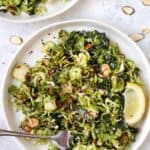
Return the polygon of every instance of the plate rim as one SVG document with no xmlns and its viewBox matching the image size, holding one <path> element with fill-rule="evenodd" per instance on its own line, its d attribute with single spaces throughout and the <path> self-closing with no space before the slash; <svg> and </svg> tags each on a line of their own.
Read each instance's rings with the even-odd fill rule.
<svg viewBox="0 0 150 150">
<path fill-rule="evenodd" d="M 0 20 L 3 21 L 9 22 L 12 23 L 16 23 L 20 24 L 27 23 L 31 23 L 43 21 L 50 19 L 52 19 L 66 12 L 75 6 L 79 1 L 80 0 L 73 0 L 70 5 L 67 6 L 59 11 L 56 12 L 51 15 L 52 14 L 40 16 L 36 18 L 31 19 L 19 20 L 20 19 L 17 20 L 5 17 L 4 17 L 0 15 Z"/>
<path fill-rule="evenodd" d="M 122 32 L 118 29 L 114 27 L 113 26 L 103 22 L 103 21 L 91 19 L 74 19 L 70 20 L 57 22 L 54 23 L 41 28 L 41 29 L 33 33 L 25 42 L 14 55 L 10 60 L 8 63 L 3 76 L 1 92 L 1 100 L 2 106 L 3 118 L 6 125 L 7 129 L 11 130 L 11 128 L 8 122 L 7 118 L 8 118 L 6 113 L 5 111 L 4 94 L 5 86 L 4 86 L 6 82 L 7 78 L 6 78 L 8 74 L 10 69 L 9 69 L 14 61 L 21 52 L 26 45 L 27 44 L 39 34 L 42 32 L 43 32 L 49 28 L 52 28 L 59 25 L 71 24 L 80 23 L 91 23 L 103 26 L 111 30 L 112 30 L 118 34 L 132 44 L 136 49 L 140 55 L 144 60 L 144 61 L 146 64 L 147 68 L 149 68 L 149 73 L 150 71 L 150 64 L 147 58 L 141 48 L 132 40 L 124 33 Z M 149 127 L 145 137 L 141 139 L 138 145 L 135 150 L 137 150 L 144 142 L 147 137 L 150 130 L 150 127 Z M 19 139 L 14 137 L 13 139 L 16 141 L 17 145 L 24 150 L 27 150 L 23 144 L 19 141 Z M 150 114 L 149 114 L 147 118 L 147 122 L 149 122 L 149 126 L 147 123 L 147 127 L 150 126 Z M 147 105 L 147 114 L 150 113 L 150 109 Z M 150 107 L 150 103 L 149 101 L 148 104 Z M 149 93 L 148 95 L 150 96 Z M 150 101 L 150 99 L 148 100 Z"/>
</svg>

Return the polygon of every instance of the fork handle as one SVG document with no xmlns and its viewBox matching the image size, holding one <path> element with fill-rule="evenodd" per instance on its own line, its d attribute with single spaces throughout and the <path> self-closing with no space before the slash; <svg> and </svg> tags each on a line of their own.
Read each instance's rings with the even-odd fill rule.
<svg viewBox="0 0 150 150">
<path fill-rule="evenodd" d="M 21 132 L 13 131 L 11 131 L 0 129 L 0 136 L 12 136 L 17 137 L 28 138 L 41 139 L 47 139 L 54 140 L 53 137 L 47 136 L 43 136 L 30 134 Z"/>
</svg>

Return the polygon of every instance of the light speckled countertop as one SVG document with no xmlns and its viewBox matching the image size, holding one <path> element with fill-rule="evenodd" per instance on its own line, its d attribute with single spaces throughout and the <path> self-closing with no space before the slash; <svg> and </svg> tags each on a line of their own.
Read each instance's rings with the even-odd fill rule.
<svg viewBox="0 0 150 150">
<path fill-rule="evenodd" d="M 9 39 L 10 35 L 20 35 L 25 40 L 27 40 L 30 35 L 42 27 L 49 24 L 59 21 L 71 19 L 77 19 L 81 18 L 96 19 L 107 23 L 112 25 L 120 30 L 126 34 L 129 34 L 135 32 L 139 32 L 141 31 L 143 27 L 148 26 L 150 27 L 150 7 L 142 5 L 141 1 L 139 0 L 79 0 L 78 4 L 70 10 L 67 12 L 51 20 L 43 21 L 38 23 L 30 24 L 14 24 L 6 22 L 4 22 L 0 20 L 0 70 L 0 79 L 2 79 L 3 73 L 5 70 L 8 61 L 13 58 L 13 54 L 19 50 L 19 47 L 12 45 L 9 43 Z M 12 138 L 8 138 L 0 137 L 0 150 L 20 150 L 19 148 L 14 142 Z M 150 34 L 148 34 L 145 39 L 137 43 L 141 48 L 150 62 Z M 129 16 L 122 13 L 121 7 L 125 5 L 130 5 L 134 7 L 136 11 L 132 16 Z M 149 150 L 150 144 L 149 142 L 150 138 L 150 134 L 149 136 L 145 142 L 140 149 L 141 150 Z M 6 128 L 5 125 L 2 114 L 1 109 L 0 110 L 0 128 Z"/>
</svg>

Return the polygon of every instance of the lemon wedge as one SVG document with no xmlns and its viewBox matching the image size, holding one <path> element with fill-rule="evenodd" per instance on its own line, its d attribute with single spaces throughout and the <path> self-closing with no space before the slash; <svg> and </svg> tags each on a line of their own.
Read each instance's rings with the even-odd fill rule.
<svg viewBox="0 0 150 150">
<path fill-rule="evenodd" d="M 130 124 L 128 125 L 133 125 L 139 122 L 142 118 L 144 114 L 145 110 L 145 97 L 143 89 L 138 85 L 133 83 L 127 83 L 126 89 L 124 94 L 125 98 L 125 102 L 124 111 L 125 119 L 126 123 Z"/>
</svg>

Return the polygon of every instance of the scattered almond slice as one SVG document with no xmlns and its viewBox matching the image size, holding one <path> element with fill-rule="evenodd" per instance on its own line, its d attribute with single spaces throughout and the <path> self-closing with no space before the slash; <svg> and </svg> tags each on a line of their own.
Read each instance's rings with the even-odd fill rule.
<svg viewBox="0 0 150 150">
<path fill-rule="evenodd" d="M 143 34 L 147 34 L 150 33 L 150 27 L 146 27 L 144 28 L 143 28 L 142 32 Z"/>
<path fill-rule="evenodd" d="M 129 6 L 126 6 L 122 7 L 122 10 L 125 14 L 130 15 L 131 15 L 135 13 L 135 9 L 133 7 Z"/>
<path fill-rule="evenodd" d="M 150 6 L 150 0 L 142 0 L 143 4 L 146 6 Z"/>
<path fill-rule="evenodd" d="M 9 39 L 10 43 L 14 44 L 15 45 L 21 45 L 23 43 L 23 39 L 20 37 L 16 35 L 11 35 Z"/>
<path fill-rule="evenodd" d="M 144 39 L 144 34 L 140 33 L 133 33 L 128 36 L 134 41 L 137 42 L 143 39 Z"/>
</svg>

